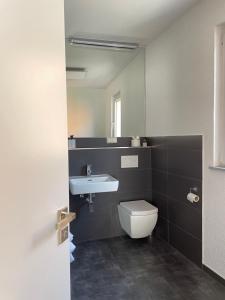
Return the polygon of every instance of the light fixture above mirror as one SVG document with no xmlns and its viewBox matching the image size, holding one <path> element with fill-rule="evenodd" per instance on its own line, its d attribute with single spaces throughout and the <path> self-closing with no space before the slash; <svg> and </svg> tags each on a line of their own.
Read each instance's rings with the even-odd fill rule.
<svg viewBox="0 0 225 300">
<path fill-rule="evenodd" d="M 93 39 L 82 38 L 78 37 L 71 37 L 67 39 L 67 40 L 70 45 L 75 46 L 93 47 L 116 50 L 134 50 L 140 47 L 138 43 L 124 42 L 122 42 L 109 40 Z"/>
</svg>

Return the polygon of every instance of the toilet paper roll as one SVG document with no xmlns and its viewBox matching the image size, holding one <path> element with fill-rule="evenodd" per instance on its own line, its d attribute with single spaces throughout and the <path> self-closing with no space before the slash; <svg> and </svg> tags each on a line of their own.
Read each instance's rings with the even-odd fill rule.
<svg viewBox="0 0 225 300">
<path fill-rule="evenodd" d="M 70 255 L 70 263 L 71 263 L 75 260 L 73 255 L 71 253 Z"/>
<path fill-rule="evenodd" d="M 69 238 L 71 242 L 72 242 L 72 241 L 74 237 L 72 233 L 70 231 L 69 233 Z"/>
<path fill-rule="evenodd" d="M 193 193 L 188 193 L 187 198 L 187 200 L 191 202 L 191 203 L 195 203 L 199 201 L 200 199 L 201 198 L 197 195 Z"/>
<path fill-rule="evenodd" d="M 76 248 L 76 247 L 71 241 L 70 243 L 70 253 L 74 252 Z"/>
</svg>

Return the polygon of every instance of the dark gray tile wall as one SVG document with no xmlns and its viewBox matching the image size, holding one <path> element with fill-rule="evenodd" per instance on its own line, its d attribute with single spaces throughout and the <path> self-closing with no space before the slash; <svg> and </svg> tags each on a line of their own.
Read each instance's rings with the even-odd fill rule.
<svg viewBox="0 0 225 300">
<path fill-rule="evenodd" d="M 77 196 L 70 195 L 70 202 L 71 210 L 75 210 L 79 213 L 77 219 L 71 226 L 71 230 L 74 234 L 77 242 L 100 239 L 105 238 L 119 236 L 124 234 L 120 226 L 118 217 L 117 206 L 120 201 L 125 201 L 141 199 L 145 199 L 159 208 L 159 217 L 157 225 L 156 232 L 198 265 L 202 263 L 202 136 L 180 136 L 178 137 L 156 137 L 148 138 L 148 143 L 153 146 L 157 145 L 157 148 L 149 149 L 150 148 L 106 149 L 101 149 L 73 150 L 69 151 L 69 170 L 70 176 L 79 175 L 84 175 L 86 171 L 86 164 L 92 164 L 93 174 L 108 173 L 119 179 L 120 183 L 118 192 L 97 194 L 94 200 L 95 213 L 90 213 L 87 205 L 84 205 L 85 201 Z M 133 155 L 135 154 L 139 155 L 139 168 L 123 169 L 120 168 L 120 159 L 121 155 Z M 89 148 L 102 147 L 106 146 L 106 140 L 102 138 L 80 139 L 80 137 L 77 141 L 79 147 Z M 185 199 L 191 187 L 197 187 L 200 198 L 200 202 L 192 204 Z M 130 138 L 120 138 L 115 146 L 130 146 Z M 111 148 L 113 144 L 108 144 Z"/>
<path fill-rule="evenodd" d="M 194 262 L 201 266 L 202 260 L 202 136 L 180 136 L 178 137 L 158 137 L 150 138 L 151 145 L 160 145 L 156 148 L 152 149 L 151 155 L 152 163 L 152 201 L 159 209 L 159 219 L 157 227 L 157 232 L 176 248 Z M 186 200 L 187 194 L 192 187 L 197 187 L 200 198 L 199 202 L 193 204 Z"/>
<path fill-rule="evenodd" d="M 85 202 L 86 201 L 78 196 L 74 196 L 70 195 L 70 209 L 73 211 L 77 211 L 77 218 L 71 225 L 71 232 L 74 234 L 76 242 L 80 242 L 112 237 L 119 236 L 124 234 L 120 226 L 118 215 L 117 206 L 120 201 L 126 201 L 142 199 L 149 201 L 151 200 L 151 151 L 149 148 L 105 149 L 69 150 L 69 176 L 82 175 L 86 175 L 86 164 L 91 164 L 92 168 L 93 174 L 107 173 L 119 179 L 119 188 L 118 192 L 96 194 L 94 201 L 94 212 L 90 214 L 88 206 Z M 138 155 L 139 159 L 139 167 L 137 168 L 121 169 L 121 155 Z M 97 147 L 93 140 L 92 141 L 88 144 Z M 84 147 L 86 147 L 88 143 L 84 143 Z"/>
</svg>

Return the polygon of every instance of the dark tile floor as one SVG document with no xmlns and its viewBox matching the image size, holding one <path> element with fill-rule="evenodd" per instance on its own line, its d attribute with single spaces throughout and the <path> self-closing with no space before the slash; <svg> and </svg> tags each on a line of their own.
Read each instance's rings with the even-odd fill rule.
<svg viewBox="0 0 225 300">
<path fill-rule="evenodd" d="M 110 299 L 117 300 L 121 299 L 132 300 L 187 300 L 225 300 L 225 286 L 224 286 L 195 265 L 164 241 L 157 238 L 137 240 L 133 240 L 127 237 L 119 237 L 117 238 L 82 243 L 77 246 L 76 255 L 76 260 L 71 266 L 71 274 L 72 300 L 104 300 Z"/>
</svg>

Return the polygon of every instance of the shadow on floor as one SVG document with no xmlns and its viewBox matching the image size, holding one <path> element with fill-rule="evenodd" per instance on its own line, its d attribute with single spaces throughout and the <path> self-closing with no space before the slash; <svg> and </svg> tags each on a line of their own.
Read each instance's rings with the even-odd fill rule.
<svg viewBox="0 0 225 300">
<path fill-rule="evenodd" d="M 128 237 L 119 237 L 110 239 L 82 243 L 77 246 L 75 262 L 71 266 L 71 284 L 72 300 L 105 300 L 109 299 L 118 300 L 122 299 L 131 300 L 218 300 L 225 300 L 225 287 L 187 259 L 163 240 L 156 238 L 149 239 L 133 240 Z"/>
</svg>

